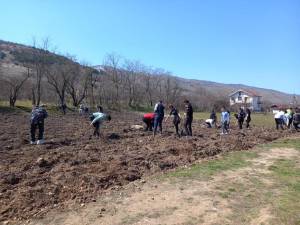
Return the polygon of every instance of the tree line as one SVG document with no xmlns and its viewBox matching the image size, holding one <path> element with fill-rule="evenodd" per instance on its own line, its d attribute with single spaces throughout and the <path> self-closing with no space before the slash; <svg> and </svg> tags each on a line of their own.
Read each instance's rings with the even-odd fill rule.
<svg viewBox="0 0 300 225">
<path fill-rule="evenodd" d="M 138 109 L 142 107 L 152 107 L 156 101 L 162 99 L 167 104 L 181 105 L 184 98 L 189 98 L 194 102 L 195 108 L 202 110 L 207 110 L 213 107 L 224 105 L 228 102 L 224 99 L 217 98 L 206 92 L 205 89 L 198 88 L 194 96 L 188 96 L 187 91 L 180 85 L 180 79 L 175 77 L 169 72 L 162 69 L 153 68 L 143 65 L 140 61 L 126 59 L 114 53 L 107 54 L 101 66 L 95 68 L 86 63 L 79 63 L 74 56 L 68 55 L 58 55 L 49 51 L 49 40 L 45 38 L 39 46 L 34 42 L 32 47 L 20 48 L 11 52 L 14 58 L 22 68 L 22 72 L 18 72 L 18 74 L 7 75 L 3 64 L 0 68 L 1 89 L 0 91 L 2 99 L 7 100 L 12 108 L 18 99 L 24 99 L 31 100 L 33 105 L 39 105 L 41 102 L 54 103 L 60 106 L 65 105 L 76 107 L 82 104 L 92 107 L 98 105 L 102 105 L 114 110 L 120 110 L 126 108 Z"/>
</svg>

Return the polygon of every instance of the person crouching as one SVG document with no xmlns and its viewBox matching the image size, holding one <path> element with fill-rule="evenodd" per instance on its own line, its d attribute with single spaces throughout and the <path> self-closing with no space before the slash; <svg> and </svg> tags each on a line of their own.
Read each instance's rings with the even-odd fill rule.
<svg viewBox="0 0 300 225">
<path fill-rule="evenodd" d="M 205 121 L 206 125 L 207 123 L 207 128 L 212 128 L 214 125 L 214 127 L 218 126 L 216 124 L 217 120 L 217 116 L 216 115 L 215 110 L 212 110 L 211 115 L 210 113 L 210 118 Z"/>
<path fill-rule="evenodd" d="M 143 130 L 147 131 L 151 131 L 153 130 L 154 122 L 155 113 L 147 113 L 143 115 L 143 121 L 146 125 L 145 129 Z"/>
</svg>

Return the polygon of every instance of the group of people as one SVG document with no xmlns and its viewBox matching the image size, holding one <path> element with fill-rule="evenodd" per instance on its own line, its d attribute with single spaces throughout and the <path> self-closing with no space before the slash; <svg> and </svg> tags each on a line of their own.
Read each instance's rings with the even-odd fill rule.
<svg viewBox="0 0 300 225">
<path fill-rule="evenodd" d="M 179 131 L 179 125 L 181 122 L 182 118 L 178 111 L 173 105 L 169 105 L 169 113 L 166 118 L 165 123 L 169 118 L 171 115 L 173 118 L 173 124 L 175 128 L 176 134 L 176 135 L 181 136 L 185 130 L 185 134 L 188 136 L 192 136 L 192 130 L 193 112 L 193 108 L 189 100 L 184 100 L 185 109 L 184 118 L 184 131 L 183 130 Z M 157 133 L 158 128 L 161 134 L 164 126 L 162 126 L 163 122 L 165 113 L 165 107 L 162 100 L 160 100 L 156 105 L 155 103 L 154 112 L 152 113 L 147 113 L 143 115 L 143 122 L 146 124 L 145 131 L 152 131 L 154 137 Z"/>
<path fill-rule="evenodd" d="M 162 133 L 163 129 L 163 122 L 165 118 L 165 122 L 171 117 L 173 117 L 173 124 L 175 129 L 176 135 L 180 137 L 185 134 L 187 136 L 192 136 L 193 108 L 189 100 L 184 100 L 185 110 L 183 118 L 173 104 L 168 106 L 169 110 L 168 115 L 165 117 L 165 107 L 162 100 L 155 104 L 154 113 L 147 113 L 143 115 L 143 122 L 146 124 L 145 131 L 152 131 L 154 137 L 158 131 Z M 44 132 L 44 121 L 48 115 L 44 105 L 33 107 L 30 122 L 31 144 L 43 144 L 44 142 L 43 136 Z M 300 109 L 287 109 L 286 111 L 279 110 L 274 114 L 276 129 L 284 129 L 284 125 L 288 128 L 294 127 L 297 131 L 300 130 Z M 97 107 L 97 112 L 90 114 L 90 125 L 94 127 L 93 135 L 100 138 L 100 127 L 103 122 L 111 120 L 111 116 L 103 112 L 103 108 L 100 106 Z M 245 121 L 246 123 L 246 128 L 250 128 L 251 116 L 251 110 L 248 108 L 244 109 L 240 108 L 239 112 L 233 115 L 237 120 L 240 129 L 242 129 Z M 218 126 L 222 129 L 221 134 L 228 134 L 231 117 L 230 112 L 223 107 L 221 110 L 221 126 Z M 215 110 L 211 111 L 210 118 L 205 121 L 208 128 L 217 127 L 217 116 Z M 81 115 L 88 112 L 87 108 L 81 105 L 79 111 Z M 179 130 L 179 125 L 183 119 L 183 129 Z M 39 130 L 38 138 L 36 142 L 36 130 Z"/>
<path fill-rule="evenodd" d="M 276 111 L 275 110 L 274 117 L 277 131 L 280 127 L 283 131 L 285 125 L 288 129 L 292 128 L 292 124 L 297 131 L 300 130 L 300 110 L 298 109 L 292 109 L 290 108 L 286 110 L 280 109 Z"/>
<path fill-rule="evenodd" d="M 31 113 L 30 123 L 30 127 L 31 139 L 30 144 L 39 144 L 37 145 L 44 144 L 43 134 L 44 136 L 44 121 L 48 116 L 48 114 L 45 108 L 45 104 L 40 106 L 34 106 Z M 99 138 L 100 136 L 100 126 L 104 121 L 108 121 L 112 120 L 110 115 L 103 112 L 103 108 L 101 106 L 97 106 L 97 112 L 92 113 L 89 118 L 90 118 L 91 123 L 89 124 L 94 127 L 94 130 L 93 135 Z M 36 132 L 37 128 L 39 131 L 38 135 L 38 139 L 36 142 Z M 84 113 L 86 112 L 81 112 Z"/>
</svg>

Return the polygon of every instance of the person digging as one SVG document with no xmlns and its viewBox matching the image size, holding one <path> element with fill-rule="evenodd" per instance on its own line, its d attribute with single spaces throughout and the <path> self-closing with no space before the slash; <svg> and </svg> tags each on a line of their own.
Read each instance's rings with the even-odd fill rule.
<svg viewBox="0 0 300 225">
<path fill-rule="evenodd" d="M 32 110 L 30 122 L 30 127 L 31 139 L 30 144 L 36 144 L 41 145 L 39 144 L 44 144 L 44 138 L 43 140 L 44 130 L 44 121 L 48 116 L 48 114 L 46 110 L 45 109 L 45 105 L 40 105 L 42 106 L 35 106 Z M 38 135 L 38 139 L 37 143 L 35 140 L 36 140 L 35 136 L 36 130 L 37 128 L 39 131 Z"/>
<path fill-rule="evenodd" d="M 111 116 L 107 114 L 103 113 L 102 108 L 103 107 L 98 108 L 98 112 L 92 113 L 91 117 L 90 115 L 91 124 L 89 125 L 94 126 L 94 129 L 93 136 L 100 137 L 100 128 L 101 124 L 105 121 L 111 121 Z"/>
<path fill-rule="evenodd" d="M 173 105 L 169 105 L 170 112 L 168 116 L 166 117 L 165 122 L 167 122 L 168 118 L 171 116 L 173 116 L 173 125 L 174 125 L 177 136 L 180 137 L 179 129 L 180 119 L 181 121 L 180 114 L 179 115 L 178 111 Z"/>
<path fill-rule="evenodd" d="M 144 130 L 145 131 L 153 131 L 154 121 L 155 113 L 147 113 L 143 115 L 143 122 L 144 122 L 146 126 Z"/>
</svg>

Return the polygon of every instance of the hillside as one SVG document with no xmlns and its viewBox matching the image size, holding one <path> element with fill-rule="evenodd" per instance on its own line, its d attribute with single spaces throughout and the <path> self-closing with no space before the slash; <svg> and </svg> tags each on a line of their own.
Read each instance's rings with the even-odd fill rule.
<svg viewBox="0 0 300 225">
<path fill-rule="evenodd" d="M 222 96 L 226 96 L 233 92 L 234 91 L 239 89 L 248 90 L 254 92 L 259 95 L 263 97 L 263 101 L 265 101 L 276 104 L 287 104 L 291 103 L 292 99 L 293 99 L 294 95 L 270 89 L 255 87 L 242 84 L 226 84 L 208 81 L 191 79 L 187 79 L 179 78 L 182 84 L 185 89 L 190 89 L 190 91 L 195 92 L 199 87 L 204 88 L 207 92 L 212 94 L 218 97 Z M 299 99 L 300 97 L 298 94 L 297 99 Z"/>
<path fill-rule="evenodd" d="M 269 89 L 254 87 L 249 86 L 241 84 L 225 84 L 201 80 L 190 79 L 186 79 L 178 77 L 172 77 L 177 80 L 179 85 L 183 90 L 184 96 L 187 96 L 193 99 L 197 99 L 196 96 L 203 95 L 203 93 L 211 99 L 216 98 L 227 98 L 227 95 L 235 90 L 240 89 L 249 90 L 258 94 L 262 96 L 264 102 L 279 104 L 288 104 L 293 100 L 293 95 Z M 0 61 L 2 66 L 2 70 L 6 76 L 17 76 L 21 74 L 25 71 L 25 68 L 22 66 L 28 59 L 30 55 L 35 55 L 39 49 L 19 44 L 3 41 L 0 40 Z M 53 58 L 51 59 L 58 62 L 68 60 L 67 58 L 47 51 L 47 55 L 48 54 Z M 297 96 L 297 99 L 300 99 L 300 96 Z"/>
</svg>

